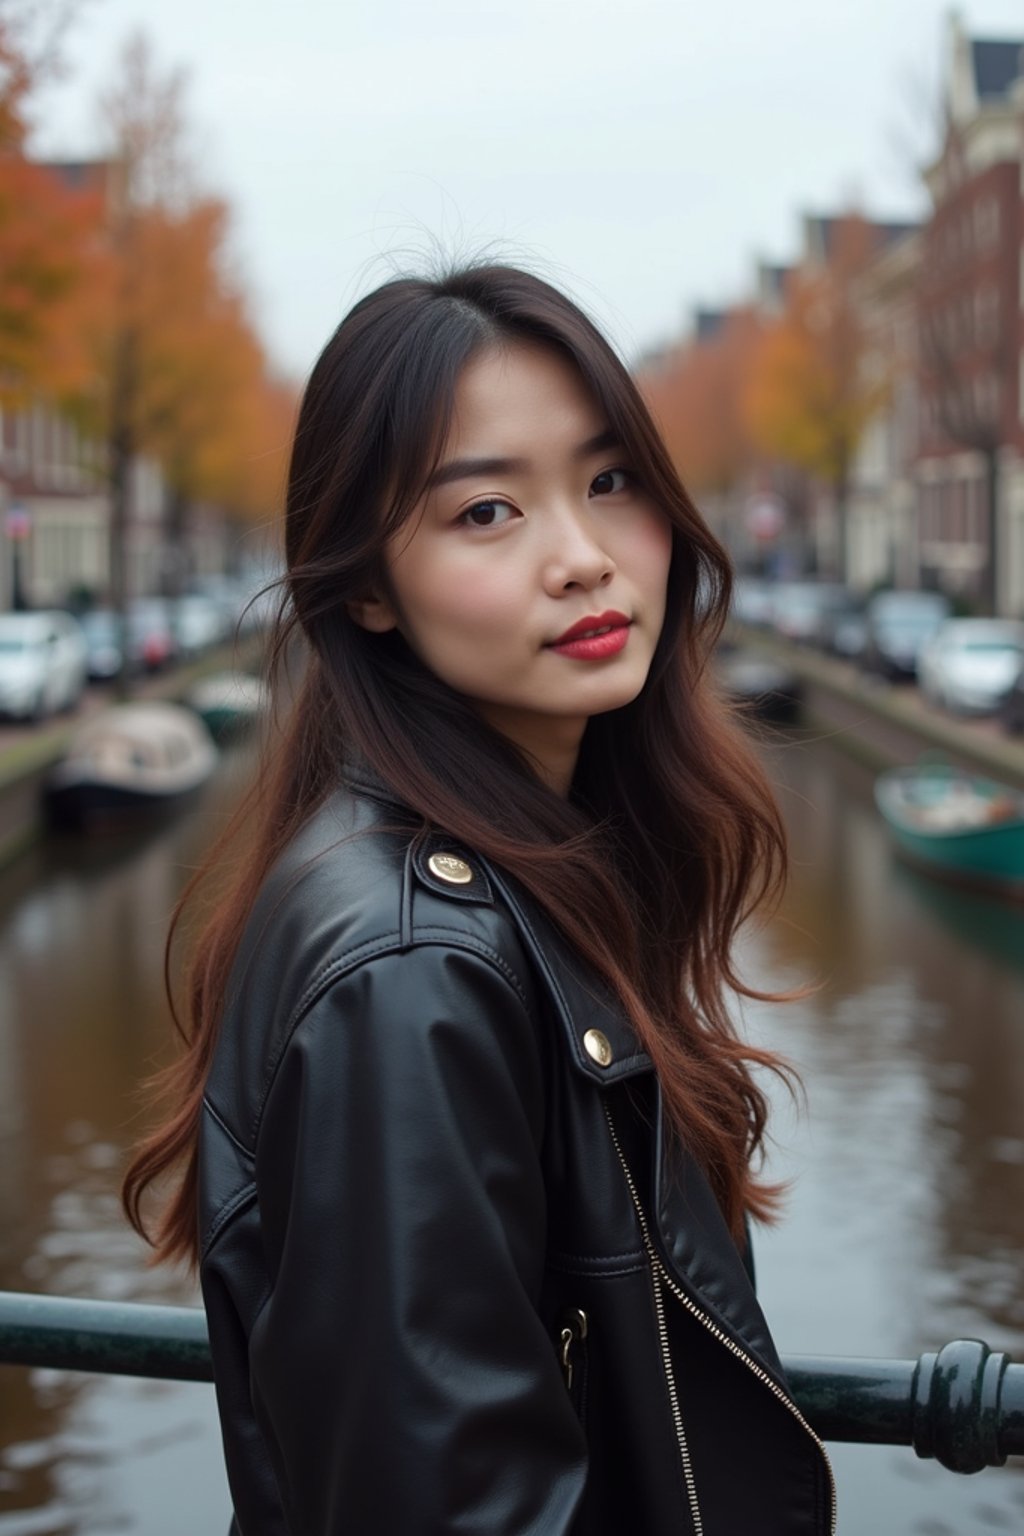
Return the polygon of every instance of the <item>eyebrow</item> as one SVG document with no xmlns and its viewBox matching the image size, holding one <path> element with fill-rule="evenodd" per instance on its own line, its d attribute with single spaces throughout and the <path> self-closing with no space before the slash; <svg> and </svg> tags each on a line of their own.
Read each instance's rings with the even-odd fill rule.
<svg viewBox="0 0 1024 1536">
<path fill-rule="evenodd" d="M 480 457 L 454 460 L 437 468 L 427 479 L 424 489 L 428 492 L 458 480 L 492 475 L 521 473 L 529 468 L 529 460 L 522 458 Z M 607 428 L 577 446 L 573 451 L 572 457 L 581 462 L 597 453 L 611 450 L 621 446 L 619 435 L 612 428 Z"/>
</svg>

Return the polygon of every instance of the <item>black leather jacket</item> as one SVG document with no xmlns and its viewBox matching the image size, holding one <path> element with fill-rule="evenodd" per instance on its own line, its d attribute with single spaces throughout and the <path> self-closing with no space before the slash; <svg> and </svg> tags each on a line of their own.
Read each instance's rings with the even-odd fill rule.
<svg viewBox="0 0 1024 1536">
<path fill-rule="evenodd" d="M 386 793 L 371 783 L 338 791 L 299 835 L 265 885 L 242 941 L 210 1074 L 201 1140 L 201 1270 L 236 1526 L 244 1536 L 673 1536 L 819 1536 L 833 1525 L 834 1488 L 825 1453 L 793 1405 L 747 1272 L 702 1173 L 686 1158 L 662 1156 L 658 1084 L 623 1015 L 539 911 L 496 870 L 443 838 L 418 847 Z"/>
</svg>

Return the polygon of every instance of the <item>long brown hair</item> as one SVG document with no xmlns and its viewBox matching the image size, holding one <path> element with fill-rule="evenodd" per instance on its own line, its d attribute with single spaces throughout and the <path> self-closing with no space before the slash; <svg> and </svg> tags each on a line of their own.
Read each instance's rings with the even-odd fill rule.
<svg viewBox="0 0 1024 1536">
<path fill-rule="evenodd" d="M 670 1124 L 705 1168 L 733 1233 L 740 1234 L 745 1213 L 767 1219 L 777 1193 L 751 1169 L 765 1131 L 766 1099 L 751 1069 L 781 1067 L 775 1056 L 740 1042 L 728 1013 L 729 992 L 757 996 L 733 970 L 732 943 L 741 921 L 781 888 L 786 854 L 779 814 L 756 758 L 709 683 L 708 661 L 729 609 L 729 561 L 682 487 L 641 396 L 623 363 L 577 305 L 536 276 L 505 266 L 476 264 L 429 279 L 396 278 L 357 303 L 329 341 L 310 375 L 296 427 L 286 505 L 286 592 L 272 651 L 277 672 L 299 639 L 306 661 L 295 704 L 248 797 L 180 901 L 171 930 L 241 842 L 246 846 L 226 894 L 205 918 L 186 967 L 183 1053 L 161 1083 L 171 1113 L 138 1150 L 123 1183 L 128 1218 L 162 1256 L 196 1261 L 197 1141 L 202 1099 L 233 959 L 257 891 L 286 844 L 338 781 L 346 762 L 361 757 L 427 827 L 440 829 L 501 866 L 521 884 L 619 997 L 659 1075 Z M 382 548 L 413 510 L 446 442 L 459 373 L 474 352 L 513 338 L 548 345 L 573 362 L 624 448 L 633 475 L 672 521 L 673 541 L 666 617 L 646 684 L 633 704 L 589 720 L 568 799 L 546 786 L 513 745 L 484 722 L 468 701 L 425 668 L 397 631 L 372 635 L 351 619 L 345 603 L 387 583 Z M 150 1234 L 143 1216 L 142 1199 L 151 1182 L 181 1168 L 182 1176 Z"/>
</svg>

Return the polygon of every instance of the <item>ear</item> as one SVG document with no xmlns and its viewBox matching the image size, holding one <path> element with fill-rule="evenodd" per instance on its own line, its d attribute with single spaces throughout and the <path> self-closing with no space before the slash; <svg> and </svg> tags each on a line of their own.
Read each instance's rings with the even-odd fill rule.
<svg viewBox="0 0 1024 1536">
<path fill-rule="evenodd" d="M 373 633 L 384 633 L 397 627 L 397 618 L 391 605 L 386 598 L 370 594 L 363 598 L 347 600 L 346 607 L 349 616 L 357 625 Z"/>
</svg>

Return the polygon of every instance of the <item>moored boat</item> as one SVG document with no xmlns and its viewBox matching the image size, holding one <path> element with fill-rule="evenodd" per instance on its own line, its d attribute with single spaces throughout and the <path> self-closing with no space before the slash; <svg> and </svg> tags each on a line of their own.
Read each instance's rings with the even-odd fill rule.
<svg viewBox="0 0 1024 1536">
<path fill-rule="evenodd" d="M 195 714 L 182 706 L 160 702 L 141 702 L 113 706 L 85 723 L 74 735 L 66 754 L 48 776 L 44 789 L 48 817 L 57 825 L 87 830 L 103 829 L 178 806 L 203 785 L 215 769 L 218 753 L 209 732 Z"/>
<path fill-rule="evenodd" d="M 781 724 L 793 724 L 799 716 L 802 691 L 800 679 L 787 667 L 773 658 L 751 649 L 722 650 L 716 659 L 718 677 L 727 696 L 747 714 Z"/>
<path fill-rule="evenodd" d="M 900 852 L 921 868 L 944 879 L 1024 900 L 1024 794 L 996 781 L 939 762 L 891 770 L 880 775 L 875 784 L 875 801 Z"/>
<path fill-rule="evenodd" d="M 269 697 L 267 686 L 260 678 L 238 671 L 221 671 L 201 680 L 186 695 L 186 704 L 198 714 L 216 741 L 228 740 L 251 728 L 267 709 Z"/>
</svg>

